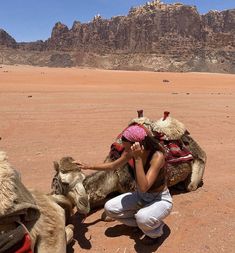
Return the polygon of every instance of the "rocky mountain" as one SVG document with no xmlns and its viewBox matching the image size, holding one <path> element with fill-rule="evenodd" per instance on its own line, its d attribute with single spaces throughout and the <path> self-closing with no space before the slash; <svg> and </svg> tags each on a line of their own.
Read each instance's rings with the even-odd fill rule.
<svg viewBox="0 0 235 253">
<path fill-rule="evenodd" d="M 0 46 L 10 47 L 12 48 L 16 48 L 17 46 L 17 44 L 14 38 L 11 37 L 7 32 L 2 29 L 0 29 Z"/>
<path fill-rule="evenodd" d="M 144 5 L 130 9 L 128 15 L 113 17 L 110 19 L 104 19 L 99 16 L 95 16 L 92 22 L 83 24 L 76 20 L 71 29 L 59 22 L 55 24 L 49 39 L 44 42 L 40 41 L 30 43 L 4 44 L 0 36 L 0 43 L 10 48 L 18 47 L 17 53 L 18 55 L 17 60 L 27 64 L 54 66 L 85 66 L 112 69 L 146 70 L 159 71 L 199 71 L 235 73 L 235 9 L 222 11 L 211 11 L 204 15 L 200 15 L 195 6 L 189 6 L 178 3 L 174 4 L 165 4 L 155 0 Z M 3 59 L 8 59 L 8 63 L 14 62 L 10 53 Z"/>
</svg>

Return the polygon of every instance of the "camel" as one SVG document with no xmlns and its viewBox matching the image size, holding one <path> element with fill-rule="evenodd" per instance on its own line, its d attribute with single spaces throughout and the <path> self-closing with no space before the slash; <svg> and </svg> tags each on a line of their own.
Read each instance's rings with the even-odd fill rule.
<svg viewBox="0 0 235 253">
<path fill-rule="evenodd" d="M 63 196 L 54 196 L 45 194 L 38 191 L 29 191 L 21 181 L 19 174 L 9 163 L 5 152 L 0 151 L 0 180 L 1 184 L 0 199 L 0 252 L 5 252 L 7 246 L 9 247 L 13 247 L 12 243 L 19 237 L 18 243 L 24 239 L 30 238 L 32 252 L 45 253 L 51 252 L 58 253 L 62 253 L 66 252 L 66 245 L 73 239 L 73 225 L 66 225 L 65 220 L 65 214 L 64 209 L 56 203 L 58 202 L 67 206 L 71 205 L 67 199 Z M 6 241 L 8 237 L 13 239 Z"/>
<path fill-rule="evenodd" d="M 154 136 L 158 133 L 164 134 L 165 140 L 178 140 L 190 150 L 194 159 L 190 161 L 173 164 L 168 164 L 167 168 L 168 180 L 168 188 L 182 182 L 183 182 L 187 191 L 192 191 L 196 190 L 202 181 L 206 160 L 206 154 L 194 139 L 190 135 L 189 133 L 181 122 L 168 116 L 157 121 L 152 121 L 147 118 L 142 116 L 130 121 L 129 125 L 134 124 L 141 124 L 148 130 L 150 134 Z M 71 178 L 68 174 L 73 173 L 77 173 L 84 178 L 83 183 L 84 188 L 83 193 L 84 193 L 83 198 L 89 198 L 89 208 L 93 209 L 98 207 L 102 207 L 106 200 L 107 196 L 113 193 L 123 193 L 135 190 L 135 182 L 130 168 L 128 164 L 114 171 L 99 171 L 86 176 L 80 171 L 76 169 L 75 171 L 71 170 L 73 158 L 70 159 L 71 164 L 70 169 L 65 172 L 63 161 L 66 158 L 62 158 L 60 163 L 54 163 L 56 164 L 55 168 L 57 172 L 57 183 L 61 186 L 58 188 L 63 189 L 63 182 L 66 186 L 74 184 L 68 179 Z M 106 156 L 105 163 L 118 158 L 113 156 L 111 151 L 107 157 Z M 115 143 L 121 143 L 120 134 Z M 63 194 L 63 190 L 57 193 Z"/>
<path fill-rule="evenodd" d="M 54 160 L 54 167 L 56 174 L 52 182 L 52 187 L 53 191 L 51 192 L 52 196 L 56 197 L 56 196 L 60 195 L 66 196 L 70 201 L 72 208 L 76 206 L 80 213 L 85 214 L 89 213 L 90 209 L 90 203 L 88 197 L 84 188 L 83 182 L 86 176 L 81 170 L 77 164 L 73 164 L 74 159 L 71 157 L 63 157 L 59 163 Z M 63 203 L 59 203 L 64 207 L 67 213 L 71 213 L 71 206 L 63 206 Z"/>
<path fill-rule="evenodd" d="M 71 157 L 62 157 L 59 162 L 54 161 L 54 167 L 56 174 L 53 179 L 52 186 L 52 194 L 56 195 L 58 194 L 67 196 L 68 188 L 71 192 L 76 184 L 73 183 L 77 181 L 77 178 L 83 179 L 81 185 L 79 180 L 79 186 L 78 191 L 80 192 L 77 196 L 80 207 L 77 205 L 78 212 L 83 214 L 89 212 L 89 210 L 103 205 L 108 194 L 114 193 L 116 192 L 121 193 L 129 191 L 133 191 L 135 188 L 135 183 L 129 171 L 129 167 L 127 165 L 122 168 L 115 171 L 101 171 L 94 173 L 90 175 L 85 175 L 82 171 L 78 169 L 76 164 L 71 162 L 76 161 Z M 106 162 L 111 159 L 107 156 Z"/>
</svg>

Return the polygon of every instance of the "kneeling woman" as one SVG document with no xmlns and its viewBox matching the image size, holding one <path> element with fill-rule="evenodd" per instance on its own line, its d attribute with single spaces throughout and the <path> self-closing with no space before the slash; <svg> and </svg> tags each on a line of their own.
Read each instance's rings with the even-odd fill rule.
<svg viewBox="0 0 235 253">
<path fill-rule="evenodd" d="M 164 223 L 162 220 L 167 216 L 168 216 L 172 208 L 172 199 L 166 184 L 166 173 L 164 151 L 155 139 L 147 135 L 145 129 L 138 125 L 134 125 L 127 128 L 122 135 L 122 141 L 125 149 L 120 158 L 112 162 L 98 165 L 88 165 L 80 164 L 81 169 L 106 170 L 110 170 L 119 168 L 128 162 L 132 158 L 134 158 L 134 171 L 137 188 L 137 191 L 122 194 L 106 202 L 105 207 L 104 206 L 107 215 L 129 226 L 138 227 L 142 230 L 145 236 L 142 240 L 143 243 L 150 244 L 155 242 L 158 237 L 162 236 Z"/>
</svg>

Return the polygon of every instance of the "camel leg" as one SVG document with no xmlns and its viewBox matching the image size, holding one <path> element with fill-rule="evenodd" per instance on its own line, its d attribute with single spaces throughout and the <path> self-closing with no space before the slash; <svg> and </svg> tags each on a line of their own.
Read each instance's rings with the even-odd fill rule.
<svg viewBox="0 0 235 253">
<path fill-rule="evenodd" d="M 35 195 L 37 196 L 36 200 L 40 208 L 41 215 L 37 223 L 34 227 L 36 234 L 37 232 L 36 251 L 38 253 L 65 253 L 67 244 L 66 243 L 65 220 L 65 215 L 64 211 L 61 206 L 52 201 L 50 197 L 44 195 L 40 200 L 40 195 Z"/>
<path fill-rule="evenodd" d="M 198 186 L 202 180 L 203 175 L 204 173 L 205 167 L 205 163 L 202 161 L 197 159 L 193 162 L 192 167 L 192 172 L 191 177 L 189 181 L 187 186 L 186 187 L 188 191 L 192 191 L 196 190 Z"/>
<path fill-rule="evenodd" d="M 66 239 L 66 243 L 67 245 L 72 242 L 74 234 L 74 226 L 71 224 L 70 224 L 65 227 Z"/>
<path fill-rule="evenodd" d="M 48 242 L 47 238 L 40 238 L 42 239 L 38 241 L 37 246 L 37 253 L 65 253 L 66 251 L 66 238 L 64 230 L 60 230 L 62 231 L 58 231 L 58 233 L 55 233 L 54 243 Z"/>
</svg>

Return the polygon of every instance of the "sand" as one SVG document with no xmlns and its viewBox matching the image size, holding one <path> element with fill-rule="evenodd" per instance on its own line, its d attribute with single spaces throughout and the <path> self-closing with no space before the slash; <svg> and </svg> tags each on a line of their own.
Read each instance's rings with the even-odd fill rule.
<svg viewBox="0 0 235 253">
<path fill-rule="evenodd" d="M 68 248 L 68 252 L 95 252 L 121 253 L 142 252 L 146 253 L 155 252 L 164 253 L 235 252 L 235 187 L 235 169 L 233 162 L 235 148 L 235 75 L 196 73 L 165 73 L 122 71 L 114 71 L 72 68 L 67 69 L 23 66 L 0 66 L 0 149 L 6 151 L 13 166 L 19 170 L 25 185 L 46 192 L 50 192 L 50 185 L 53 174 L 53 160 L 59 160 L 62 156 L 69 155 L 88 163 L 97 163 L 102 161 L 109 151 L 109 147 L 117 135 L 127 124 L 131 118 L 135 117 L 137 109 L 144 109 L 145 116 L 155 119 L 159 119 L 165 110 L 170 111 L 172 116 L 183 122 L 192 135 L 200 144 L 207 153 L 208 159 L 204 176 L 204 185 L 195 192 L 173 195 L 174 207 L 171 214 L 166 220 L 165 235 L 162 239 L 160 244 L 150 247 L 142 246 L 138 239 L 138 234 L 118 222 L 103 222 L 99 220 L 102 210 L 95 212 L 86 219 L 85 223 L 81 224 L 79 215 L 76 219 L 76 242 Z"/>
</svg>

